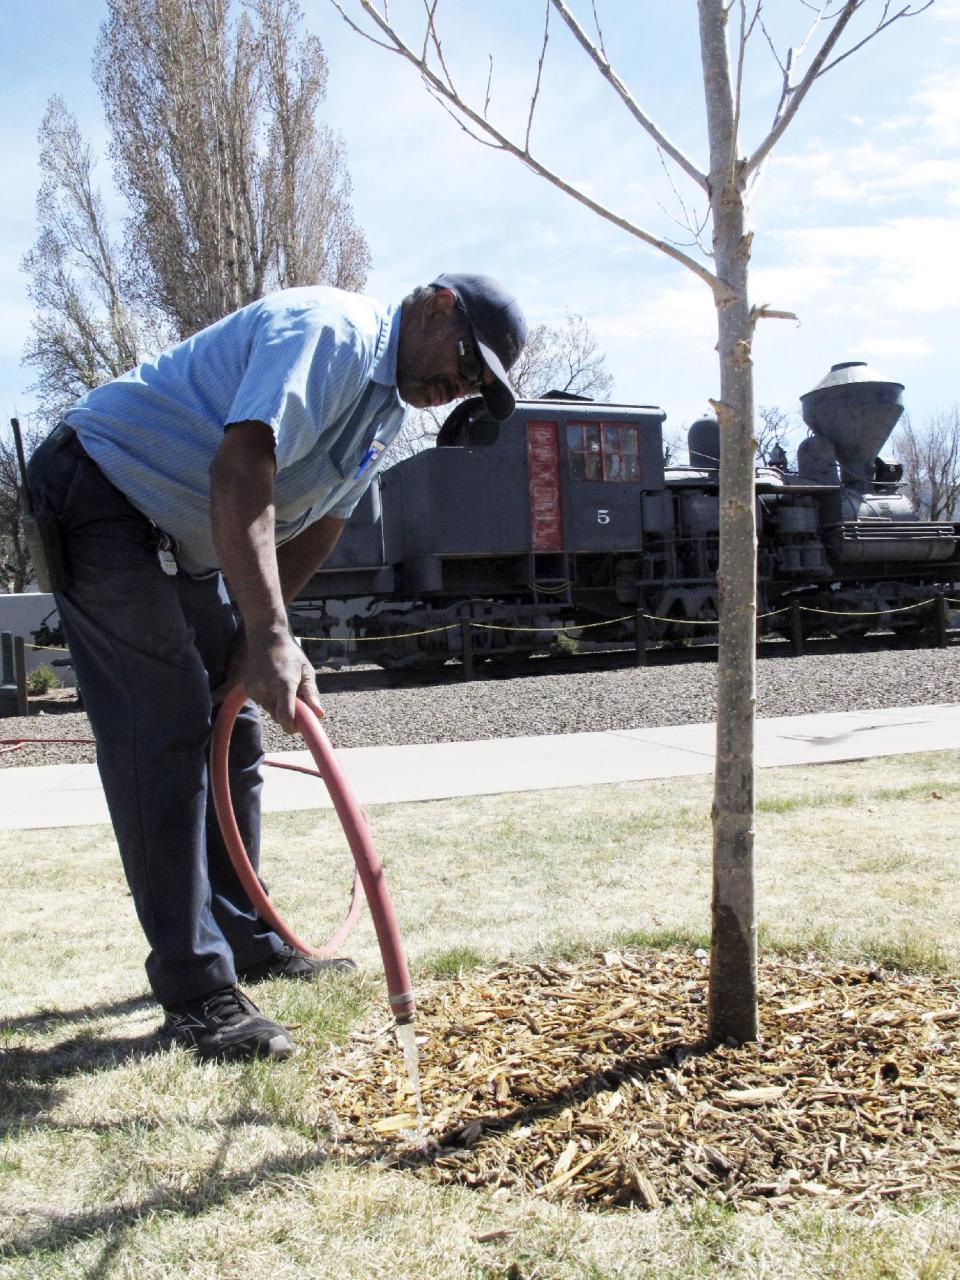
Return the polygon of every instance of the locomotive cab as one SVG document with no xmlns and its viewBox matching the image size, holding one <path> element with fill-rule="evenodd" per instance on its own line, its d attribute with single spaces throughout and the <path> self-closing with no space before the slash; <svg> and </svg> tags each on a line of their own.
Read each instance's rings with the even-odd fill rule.
<svg viewBox="0 0 960 1280">
<path fill-rule="evenodd" d="M 655 407 L 607 405 L 565 397 L 518 402 L 513 416 L 502 424 L 491 419 L 478 399 L 466 401 L 453 411 L 438 434 L 437 446 L 399 463 L 382 477 L 385 549 L 388 562 L 401 565 L 401 582 L 411 593 L 436 595 L 529 590 L 531 583 L 552 586 L 577 581 L 577 560 L 592 553 L 637 552 L 644 538 L 644 494 L 663 490 L 662 432 L 663 412 Z"/>
</svg>

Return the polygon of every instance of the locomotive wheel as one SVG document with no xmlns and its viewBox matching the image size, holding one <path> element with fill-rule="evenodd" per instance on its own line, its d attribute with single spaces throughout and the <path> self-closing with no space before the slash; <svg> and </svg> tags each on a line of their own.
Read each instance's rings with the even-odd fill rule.
<svg viewBox="0 0 960 1280">
<path fill-rule="evenodd" d="M 850 623 L 849 625 L 837 624 L 831 625 L 830 632 L 837 640 L 845 643 L 850 642 L 858 643 L 865 639 L 870 630 L 870 626 L 860 623 Z"/>
</svg>

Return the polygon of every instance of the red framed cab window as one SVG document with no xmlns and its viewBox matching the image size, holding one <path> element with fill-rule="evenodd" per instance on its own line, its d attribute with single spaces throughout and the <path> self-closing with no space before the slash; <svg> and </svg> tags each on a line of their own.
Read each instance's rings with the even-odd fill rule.
<svg viewBox="0 0 960 1280">
<path fill-rule="evenodd" d="M 567 427 L 567 444 L 570 472 L 573 479 L 618 482 L 638 481 L 640 477 L 638 428 L 634 425 L 575 424 Z"/>
</svg>

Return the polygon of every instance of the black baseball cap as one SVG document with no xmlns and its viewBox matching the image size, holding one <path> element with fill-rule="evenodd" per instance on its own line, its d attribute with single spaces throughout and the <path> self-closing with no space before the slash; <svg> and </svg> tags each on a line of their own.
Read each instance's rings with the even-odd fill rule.
<svg viewBox="0 0 960 1280">
<path fill-rule="evenodd" d="M 519 355 L 527 339 L 527 323 L 515 298 L 497 281 L 489 276 L 463 273 L 448 273 L 433 280 L 433 287 L 450 289 L 456 296 L 460 308 L 466 316 L 475 343 L 484 362 L 496 379 L 494 383 L 483 386 L 482 394 L 487 409 L 496 420 L 503 421 L 514 412 L 516 397 L 507 374 Z"/>
</svg>

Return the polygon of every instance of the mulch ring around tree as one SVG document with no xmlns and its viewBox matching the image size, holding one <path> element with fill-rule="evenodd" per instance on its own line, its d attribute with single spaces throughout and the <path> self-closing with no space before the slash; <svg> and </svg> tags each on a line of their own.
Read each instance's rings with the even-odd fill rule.
<svg viewBox="0 0 960 1280">
<path fill-rule="evenodd" d="M 415 1102 L 392 1024 L 355 1033 L 348 1045 L 331 1052 L 318 1070 L 316 1100 L 324 1134 L 342 1154 L 405 1169 L 436 1183 L 510 1189 L 597 1209 L 651 1208 L 703 1198 L 747 1210 L 811 1199 L 845 1208 L 874 1209 L 879 1202 L 960 1188 L 960 982 L 953 978 L 908 975 L 811 959 L 765 958 L 760 964 L 762 1043 L 739 1047 L 705 1045 L 707 977 L 706 953 L 609 952 L 579 963 L 505 964 L 439 985 L 420 1001 L 417 1027 L 424 1114 L 419 1133 Z"/>
</svg>

